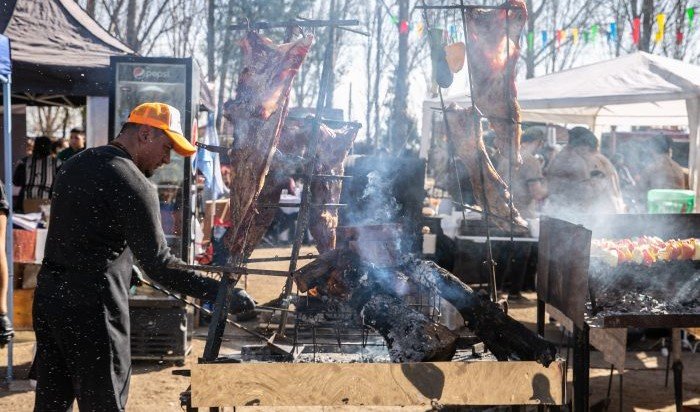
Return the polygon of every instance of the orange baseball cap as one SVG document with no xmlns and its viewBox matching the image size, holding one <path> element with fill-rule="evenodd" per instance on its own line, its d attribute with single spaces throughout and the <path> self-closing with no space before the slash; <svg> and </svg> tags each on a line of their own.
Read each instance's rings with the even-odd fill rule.
<svg viewBox="0 0 700 412">
<path fill-rule="evenodd" d="M 133 123 L 146 125 L 163 130 L 173 143 L 173 150 L 180 155 L 188 157 L 192 155 L 196 152 L 196 148 L 183 136 L 180 120 L 180 112 L 175 108 L 167 104 L 151 102 L 153 103 L 143 103 L 132 110 L 127 121 Z"/>
</svg>

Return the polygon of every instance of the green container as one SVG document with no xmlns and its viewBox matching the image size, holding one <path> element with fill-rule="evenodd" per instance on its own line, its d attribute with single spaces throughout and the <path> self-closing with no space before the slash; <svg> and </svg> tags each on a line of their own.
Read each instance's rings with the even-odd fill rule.
<svg viewBox="0 0 700 412">
<path fill-rule="evenodd" d="M 693 213 L 695 200 L 695 192 L 688 190 L 666 189 L 653 189 L 648 191 L 647 198 L 648 213 Z"/>
</svg>

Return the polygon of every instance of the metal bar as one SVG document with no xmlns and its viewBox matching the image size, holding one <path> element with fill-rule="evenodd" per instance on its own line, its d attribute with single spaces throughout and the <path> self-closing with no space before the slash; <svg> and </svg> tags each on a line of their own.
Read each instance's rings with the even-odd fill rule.
<svg viewBox="0 0 700 412">
<path fill-rule="evenodd" d="M 420 6 L 416 4 L 415 9 L 430 10 L 446 10 L 459 9 L 463 10 L 472 9 L 487 9 L 489 10 L 500 9 L 504 10 L 517 9 L 516 7 L 513 7 L 507 4 L 497 6 L 481 5 L 467 5 L 462 4 L 458 5 L 436 5 L 430 6 L 424 5 Z"/>
<path fill-rule="evenodd" d="M 8 290 L 7 300 L 8 314 L 11 324 L 14 324 L 14 301 L 13 296 L 14 286 L 13 239 L 12 223 L 13 211 L 12 180 L 12 145 L 11 138 L 12 134 L 11 93 L 11 74 L 8 74 L 3 85 L 3 104 L 4 108 L 3 125 L 4 159 L 5 191 L 7 195 L 8 210 L 6 236 L 5 240 L 8 271 Z M 8 384 L 13 380 L 13 339 L 8 344 L 6 380 Z"/>
<path fill-rule="evenodd" d="M 276 257 L 258 258 L 250 258 L 244 261 L 246 263 L 255 263 L 272 262 L 289 261 L 291 258 L 291 256 L 274 256 Z M 320 255 L 309 254 L 307 255 L 302 255 L 297 258 L 299 260 L 308 260 L 315 259 Z"/>
<path fill-rule="evenodd" d="M 310 160 L 305 167 L 306 183 L 304 186 L 301 197 L 301 203 L 298 215 L 294 241 L 292 248 L 292 259 L 290 260 L 289 271 L 290 274 L 296 270 L 297 264 L 297 260 L 308 224 L 310 208 L 310 198 L 311 196 L 310 183 L 316 167 L 316 156 L 321 124 L 320 117 L 314 117 L 311 137 L 309 141 L 308 149 L 307 153 Z M 334 41 L 335 35 L 334 26 L 330 26 L 329 29 L 328 43 L 326 47 L 323 64 L 321 79 L 315 113 L 321 115 L 327 98 L 330 79 L 330 74 L 333 69 L 334 45 Z M 292 277 L 289 276 L 285 284 L 283 295 L 283 300 L 285 300 L 290 296 L 292 288 Z M 278 333 L 283 336 L 287 320 L 287 312 L 282 312 L 280 322 L 278 329 Z M 332 4 L 330 12 L 332 16 L 335 10 Z"/>
<path fill-rule="evenodd" d="M 681 329 L 677 328 L 672 329 L 671 356 L 673 359 L 673 364 L 672 364 L 674 380 L 674 395 L 676 410 L 677 412 L 681 412 L 683 408 L 683 378 L 682 380 L 683 364 L 681 358 L 682 348 Z"/>
<path fill-rule="evenodd" d="M 235 276 L 230 273 L 223 273 L 222 279 L 218 290 L 216 299 L 214 303 L 214 309 L 211 322 L 209 326 L 207 338 L 203 354 L 203 358 L 207 361 L 213 361 L 218 357 L 227 321 L 228 311 L 231 302 L 234 289 L 241 275 Z"/>
<path fill-rule="evenodd" d="M 256 206 L 263 208 L 276 208 L 280 207 L 291 208 L 301 207 L 301 203 L 297 204 L 298 203 L 263 203 Z M 348 206 L 347 204 L 333 203 L 326 203 L 322 204 L 309 204 L 309 207 L 320 208 L 344 207 Z"/>
<path fill-rule="evenodd" d="M 237 267 L 220 266 L 210 265 L 193 265 L 176 263 L 168 265 L 169 268 L 185 270 L 193 270 L 214 273 L 227 273 L 241 275 L 255 275 L 278 276 L 288 276 L 289 272 L 285 271 L 251 268 L 241 266 Z"/>
<path fill-rule="evenodd" d="M 229 147 L 212 145 L 207 144 L 199 142 L 195 142 L 195 146 L 202 148 L 208 151 L 217 153 L 222 154 L 228 154 L 231 149 Z"/>
<path fill-rule="evenodd" d="M 255 30 L 276 28 L 297 27 L 312 27 L 316 28 L 321 27 L 328 27 L 332 28 L 350 26 L 356 26 L 360 25 L 360 20 L 350 19 L 348 20 L 291 20 L 280 22 L 266 22 L 262 21 L 258 22 L 233 24 L 228 27 L 232 30 Z"/>
<path fill-rule="evenodd" d="M 370 34 L 356 29 L 352 29 L 345 27 L 338 27 L 338 29 L 362 35 L 368 37 L 370 36 Z M 296 16 L 297 19 L 304 21 L 309 21 L 312 19 L 308 19 L 300 16 Z"/>
</svg>

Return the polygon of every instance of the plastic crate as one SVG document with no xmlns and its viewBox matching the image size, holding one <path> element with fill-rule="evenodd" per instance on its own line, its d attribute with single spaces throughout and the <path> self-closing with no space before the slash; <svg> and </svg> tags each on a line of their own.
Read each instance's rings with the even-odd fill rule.
<svg viewBox="0 0 700 412">
<path fill-rule="evenodd" d="M 186 357 L 191 349 L 192 324 L 191 316 L 187 311 L 184 303 L 173 298 L 165 297 L 134 296 L 129 299 L 131 328 L 131 356 L 133 360 L 144 360 L 171 361 L 180 366 L 184 364 Z"/>
<path fill-rule="evenodd" d="M 666 189 L 653 189 L 648 191 L 647 196 L 647 205 L 649 213 L 692 213 L 694 209 L 695 197 L 695 192 L 688 190 Z"/>
</svg>

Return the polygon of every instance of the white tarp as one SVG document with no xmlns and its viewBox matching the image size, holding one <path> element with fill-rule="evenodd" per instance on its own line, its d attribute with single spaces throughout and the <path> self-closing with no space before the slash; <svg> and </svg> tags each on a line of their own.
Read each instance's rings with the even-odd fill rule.
<svg viewBox="0 0 700 412">
<path fill-rule="evenodd" d="M 691 188 L 696 192 L 696 198 L 700 200 L 700 158 L 697 154 L 700 138 L 700 66 L 673 59 L 641 52 L 518 82 L 518 98 L 521 108 L 523 120 L 554 123 L 585 124 L 598 133 L 608 126 L 658 126 L 669 125 L 688 127 L 690 134 L 689 164 Z M 430 145 L 432 112 L 440 106 L 439 98 L 424 100 L 421 154 L 426 154 Z M 456 102 L 463 106 L 471 105 L 468 92 L 446 97 L 444 103 Z"/>
</svg>

